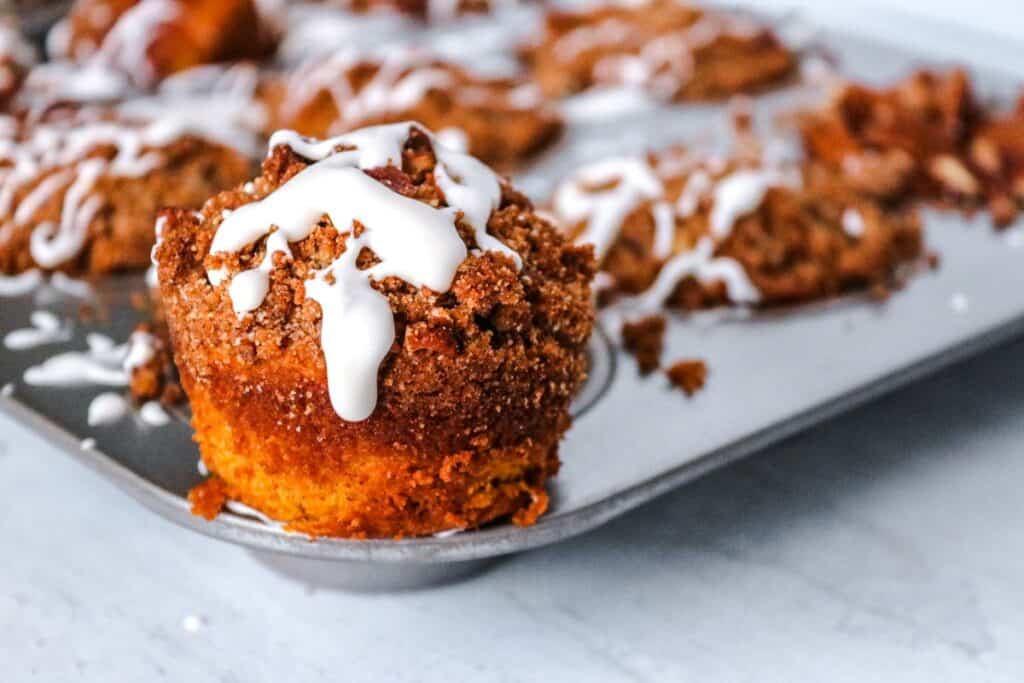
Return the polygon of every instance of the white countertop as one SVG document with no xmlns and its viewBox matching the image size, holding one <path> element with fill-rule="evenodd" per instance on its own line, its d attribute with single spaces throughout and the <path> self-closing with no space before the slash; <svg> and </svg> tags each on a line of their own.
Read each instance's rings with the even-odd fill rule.
<svg viewBox="0 0 1024 683">
<path fill-rule="evenodd" d="M 1020 490 L 1024 481 L 1024 341 L 987 354 L 677 491 L 586 537 L 510 559 L 460 584 L 394 594 L 357 594 L 312 588 L 274 574 L 243 550 L 173 526 L 146 511 L 108 483 L 14 424 L 0 417 L 0 652 L 0 679 L 7 681 L 341 681 L 831 681 L 1021 681 L 1024 677 L 1024 507 Z"/>
</svg>

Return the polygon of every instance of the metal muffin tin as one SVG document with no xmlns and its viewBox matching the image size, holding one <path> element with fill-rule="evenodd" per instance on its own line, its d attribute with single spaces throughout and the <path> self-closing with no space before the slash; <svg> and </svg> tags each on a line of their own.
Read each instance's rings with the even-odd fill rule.
<svg viewBox="0 0 1024 683">
<path fill-rule="evenodd" d="M 710 367 L 708 386 L 690 400 L 669 387 L 663 376 L 638 377 L 633 360 L 610 347 L 600 332 L 591 345 L 591 379 L 574 408 L 577 418 L 560 451 L 564 468 L 552 485 L 552 510 L 530 528 L 501 525 L 441 537 L 362 541 L 306 538 L 246 516 L 226 512 L 210 523 L 190 514 L 185 493 L 202 479 L 190 430 L 182 420 L 156 428 L 128 418 L 112 426 L 88 428 L 85 407 L 100 388 L 29 387 L 20 380 L 26 368 L 62 350 L 84 348 L 84 334 L 95 330 L 123 340 L 142 315 L 130 302 L 132 294 L 143 290 L 142 278 L 124 276 L 97 282 L 91 305 L 100 312 L 100 323 L 77 322 L 81 301 L 46 288 L 21 297 L 0 299 L 0 335 L 27 326 L 30 313 L 41 306 L 75 321 L 71 341 L 19 352 L 0 350 L 0 385 L 14 383 L 13 393 L 0 397 L 1 408 L 165 518 L 201 533 L 250 548 L 269 566 L 313 582 L 372 588 L 406 587 L 450 579 L 478 568 L 493 558 L 561 541 L 594 528 L 675 487 L 919 377 L 1024 332 L 1024 225 L 996 233 L 983 213 L 969 219 L 957 213 L 926 212 L 927 243 L 943 256 L 940 269 L 914 276 L 905 290 L 878 304 L 856 296 L 792 310 L 747 314 L 720 310 L 670 320 L 665 360 L 700 356 Z M 583 161 L 679 142 L 706 143 L 721 135 L 723 106 L 685 106 L 636 110 L 611 119 L 574 123 L 562 144 L 516 180 L 535 196 L 542 199 L 557 179 Z M 871 81 L 886 82 L 923 63 L 919 57 L 848 35 L 819 36 L 840 59 L 842 73 Z M 800 85 L 758 98 L 758 116 L 764 124 L 776 113 L 821 98 L 821 89 Z M 1010 97 L 1014 83 L 995 74 L 977 73 L 983 92 L 998 99 Z M 95 439 L 95 447 L 83 448 L 84 439 Z"/>
</svg>

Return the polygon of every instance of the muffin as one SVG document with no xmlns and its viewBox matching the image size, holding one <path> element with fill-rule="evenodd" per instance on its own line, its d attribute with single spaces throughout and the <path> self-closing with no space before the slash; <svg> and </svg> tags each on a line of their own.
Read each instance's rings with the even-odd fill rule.
<svg viewBox="0 0 1024 683">
<path fill-rule="evenodd" d="M 552 10 L 547 14 L 541 35 L 534 44 L 522 47 L 521 53 L 545 95 L 553 98 L 575 94 L 596 86 L 629 86 L 641 88 L 666 101 L 708 100 L 761 89 L 778 83 L 793 72 L 797 59 L 769 29 L 742 15 L 707 10 L 674 0 L 651 0 L 645 2 L 604 5 L 579 11 Z"/>
<path fill-rule="evenodd" d="M 251 173 L 252 163 L 231 144 L 239 141 L 236 133 L 198 124 L 192 117 L 169 110 L 154 118 L 127 117 L 122 111 L 102 110 L 54 111 L 40 122 L 8 117 L 0 137 L 0 274 L 14 274 L 34 268 L 78 274 L 99 274 L 148 267 L 157 210 L 167 205 L 197 208 L 212 194 L 243 181 Z M 151 106 L 132 108 L 141 112 Z"/>
<path fill-rule="evenodd" d="M 618 298 L 635 310 L 653 312 L 665 307 L 690 310 L 722 305 L 765 306 L 822 299 L 852 289 L 885 287 L 895 280 L 899 266 L 918 257 L 923 249 L 919 217 L 911 211 L 886 207 L 843 184 L 841 177 L 818 166 L 771 164 L 757 158 L 727 159 L 690 154 L 677 148 L 642 157 L 612 159 L 586 166 L 557 186 L 550 210 L 574 240 L 594 245 L 604 283 L 600 298 L 604 304 Z"/>
<path fill-rule="evenodd" d="M 561 133 L 562 123 L 555 111 L 544 103 L 536 87 L 519 79 L 478 77 L 457 66 L 430 57 L 414 50 L 396 49 L 379 58 L 364 57 L 354 50 L 343 49 L 328 57 L 311 61 L 291 74 L 265 85 L 264 94 L 271 129 L 288 128 L 313 137 L 324 137 L 375 124 L 415 120 L 439 132 L 448 146 L 454 146 L 450 138 L 487 163 L 508 169 L 551 145 Z"/>
<path fill-rule="evenodd" d="M 844 174 L 852 185 L 865 192 L 887 199 L 915 198 L 946 199 L 959 204 L 972 204 L 981 196 L 982 187 L 965 160 L 965 152 L 972 132 L 985 115 L 974 98 L 968 76 L 962 69 L 945 72 L 919 71 L 890 87 L 878 89 L 851 82 L 838 89 L 823 107 L 800 115 L 799 120 L 805 147 L 810 157 Z"/>
<path fill-rule="evenodd" d="M 272 55 L 279 37 L 277 19 L 261 11 L 261 4 L 255 0 L 76 0 L 66 19 L 53 28 L 47 42 L 51 57 L 101 65 L 130 79 L 137 88 L 149 89 L 169 75 L 198 65 L 246 59 L 260 59 Z"/>
<path fill-rule="evenodd" d="M 239 500 L 300 533 L 356 538 L 413 536 L 473 527 L 504 517 L 522 525 L 533 523 L 549 504 L 544 483 L 558 471 L 558 442 L 569 425 L 569 403 L 586 375 L 585 348 L 592 324 L 590 297 L 593 261 L 590 247 L 573 246 L 533 210 L 527 199 L 475 158 L 443 147 L 418 123 L 375 126 L 323 141 L 310 141 L 288 130 L 276 133 L 260 176 L 241 188 L 216 195 L 198 213 L 168 209 L 156 254 L 161 292 L 182 384 L 192 408 L 195 437 L 212 478 L 191 493 L 195 512 L 212 517 L 228 499 Z"/>
</svg>

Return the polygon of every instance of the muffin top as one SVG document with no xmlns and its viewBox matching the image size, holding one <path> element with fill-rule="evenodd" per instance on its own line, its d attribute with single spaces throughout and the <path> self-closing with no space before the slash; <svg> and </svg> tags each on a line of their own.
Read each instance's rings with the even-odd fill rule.
<svg viewBox="0 0 1024 683">
<path fill-rule="evenodd" d="M 281 399 L 300 414 L 308 414 L 325 386 L 334 412 L 347 422 L 370 419 L 386 432 L 402 424 L 448 423 L 454 431 L 485 429 L 500 417 L 508 430 L 527 430 L 548 411 L 563 412 L 584 375 L 583 348 L 592 326 L 589 285 L 595 269 L 590 247 L 573 246 L 533 210 L 529 201 L 477 159 L 436 144 L 431 134 L 416 123 L 403 123 L 367 128 L 323 141 L 310 141 L 286 130 L 275 134 L 260 177 L 238 189 L 217 195 L 198 213 L 170 210 L 163 215 L 162 240 L 156 251 L 161 289 L 184 370 L 200 382 L 230 370 L 238 381 L 307 388 L 308 395 Z"/>
</svg>

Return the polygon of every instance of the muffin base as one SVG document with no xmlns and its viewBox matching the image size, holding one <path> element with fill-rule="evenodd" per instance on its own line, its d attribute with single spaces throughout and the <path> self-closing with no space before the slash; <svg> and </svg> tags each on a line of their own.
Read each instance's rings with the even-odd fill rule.
<svg viewBox="0 0 1024 683">
<path fill-rule="evenodd" d="M 242 502 L 283 523 L 285 530 L 319 536 L 358 538 L 393 538 L 428 535 L 449 530 L 474 528 L 504 517 L 521 526 L 531 525 L 547 510 L 549 499 L 544 483 L 558 472 L 557 430 L 542 439 L 528 438 L 513 446 L 435 454 L 416 453 L 400 446 L 364 439 L 346 445 L 340 457 L 324 458 L 297 452 L 286 435 L 257 433 L 237 425 L 229 411 L 221 409 L 199 386 L 190 389 L 195 435 L 203 460 L 214 476 L 191 491 L 189 497 L 195 513 L 212 520 L 229 500 Z"/>
</svg>

